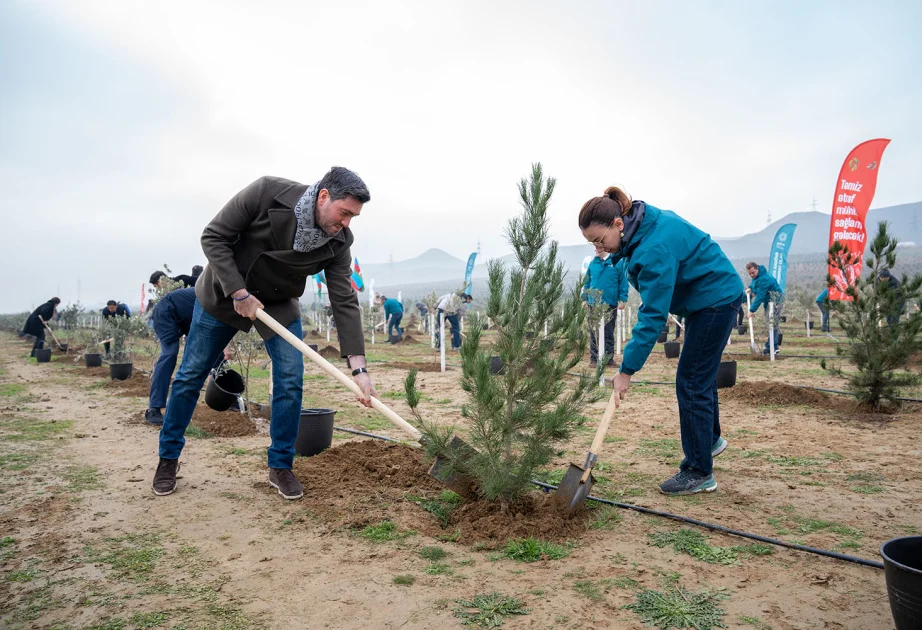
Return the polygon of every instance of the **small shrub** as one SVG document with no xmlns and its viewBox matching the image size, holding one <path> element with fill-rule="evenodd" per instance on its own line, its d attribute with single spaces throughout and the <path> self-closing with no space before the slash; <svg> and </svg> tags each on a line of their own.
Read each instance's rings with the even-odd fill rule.
<svg viewBox="0 0 922 630">
<path fill-rule="evenodd" d="M 396 524 L 389 520 L 385 520 L 376 525 L 370 525 L 366 527 L 359 532 L 359 536 L 372 542 L 379 543 L 403 539 L 416 533 L 412 531 L 400 531 Z"/>
<path fill-rule="evenodd" d="M 415 576 L 407 574 L 401 575 L 395 575 L 392 580 L 395 585 L 406 586 L 412 586 L 416 580 Z"/>
<path fill-rule="evenodd" d="M 441 560 L 449 554 L 442 548 L 437 546 L 426 546 L 420 549 L 419 554 L 424 559 L 431 561 L 436 561 Z"/>
<path fill-rule="evenodd" d="M 477 594 L 472 600 L 456 600 L 457 607 L 453 611 L 455 616 L 461 619 L 462 625 L 494 628 L 502 626 L 506 617 L 514 615 L 524 615 L 530 612 L 523 602 L 513 597 L 508 597 L 498 592 Z"/>
<path fill-rule="evenodd" d="M 564 558 L 570 554 L 570 550 L 566 547 L 530 537 L 528 538 L 509 541 L 503 550 L 503 557 L 517 561 L 529 563 L 541 560 L 555 560 Z"/>
<path fill-rule="evenodd" d="M 727 612 L 718 606 L 717 600 L 727 598 L 722 593 L 708 590 L 693 593 L 680 588 L 667 588 L 664 592 L 651 589 L 646 589 L 637 593 L 637 601 L 624 607 L 633 610 L 645 624 L 666 630 L 670 628 L 693 628 L 697 630 L 709 630 L 727 627 L 721 622 Z"/>
</svg>

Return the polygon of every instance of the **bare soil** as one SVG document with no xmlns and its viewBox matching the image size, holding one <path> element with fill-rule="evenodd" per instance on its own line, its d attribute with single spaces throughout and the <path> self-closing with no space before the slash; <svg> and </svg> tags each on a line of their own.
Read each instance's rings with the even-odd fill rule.
<svg viewBox="0 0 922 630">
<path fill-rule="evenodd" d="M 318 351 L 321 356 L 328 359 L 332 358 L 337 359 L 341 358 L 340 355 L 340 350 L 334 346 L 328 345 Z"/>
<path fill-rule="evenodd" d="M 258 431 L 256 424 L 250 420 L 247 414 L 236 411 L 217 412 L 203 404 L 198 404 L 193 414 L 191 424 L 203 430 L 212 436 L 221 437 L 241 437 L 255 435 Z"/>
<path fill-rule="evenodd" d="M 409 370 L 415 369 L 421 372 L 440 372 L 441 370 L 440 364 L 434 363 L 417 363 L 395 362 L 390 361 L 382 365 L 383 367 L 395 369 Z"/>
</svg>

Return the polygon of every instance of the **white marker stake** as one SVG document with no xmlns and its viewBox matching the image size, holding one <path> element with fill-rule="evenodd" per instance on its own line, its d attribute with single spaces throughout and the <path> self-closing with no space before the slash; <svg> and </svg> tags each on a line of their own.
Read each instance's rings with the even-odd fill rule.
<svg viewBox="0 0 922 630">
<path fill-rule="evenodd" d="M 605 324 L 604 317 L 600 317 L 600 321 L 597 342 L 597 359 L 600 363 L 603 360 L 605 351 Z M 604 374 L 604 370 L 600 377 L 599 386 L 604 388 L 605 381 Z"/>
<path fill-rule="evenodd" d="M 331 319 L 327 321 L 326 332 L 326 339 L 329 344 L 330 341 L 330 332 L 332 325 Z"/>
<path fill-rule="evenodd" d="M 445 372 L 446 368 L 445 345 L 446 347 L 445 330 L 445 313 L 441 313 L 439 318 L 440 322 L 439 324 L 440 328 L 440 354 L 441 372 Z"/>
<path fill-rule="evenodd" d="M 435 326 L 434 313 L 429 312 L 427 316 L 429 320 L 429 326 L 431 341 L 431 348 L 435 349 Z"/>
<path fill-rule="evenodd" d="M 459 326 L 460 324 L 460 331 L 463 335 L 464 331 L 464 326 L 465 318 L 461 316 Z"/>
<path fill-rule="evenodd" d="M 769 338 L 770 360 L 775 361 L 774 329 L 774 303 L 770 301 L 768 306 L 769 326 Z"/>
<path fill-rule="evenodd" d="M 806 320 L 805 324 L 806 328 L 806 332 L 807 338 L 811 338 L 810 319 L 810 311 L 806 309 Z"/>
<path fill-rule="evenodd" d="M 544 337 L 546 338 L 548 334 L 548 324 L 546 320 L 544 323 Z"/>
<path fill-rule="evenodd" d="M 615 311 L 616 323 L 616 341 L 617 345 L 616 352 L 619 357 L 622 353 L 621 349 L 622 345 L 622 328 L 623 322 L 621 316 L 621 311 L 617 310 Z"/>
</svg>

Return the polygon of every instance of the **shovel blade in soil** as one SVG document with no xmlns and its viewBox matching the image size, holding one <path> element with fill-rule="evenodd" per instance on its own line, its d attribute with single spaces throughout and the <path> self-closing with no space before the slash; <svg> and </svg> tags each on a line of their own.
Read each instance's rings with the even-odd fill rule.
<svg viewBox="0 0 922 630">
<path fill-rule="evenodd" d="M 429 470 L 429 475 L 438 480 L 444 485 L 458 494 L 468 499 L 474 497 L 474 480 L 469 476 L 457 471 L 448 458 L 437 456 Z M 464 461 L 476 454 L 475 449 L 459 438 L 454 435 L 448 445 L 453 455 L 452 459 L 459 461 Z"/>
<path fill-rule="evenodd" d="M 559 485 L 554 497 L 555 503 L 562 509 L 571 514 L 581 509 L 589 495 L 595 479 L 590 472 L 585 482 L 580 482 L 587 469 L 571 464 Z"/>
</svg>

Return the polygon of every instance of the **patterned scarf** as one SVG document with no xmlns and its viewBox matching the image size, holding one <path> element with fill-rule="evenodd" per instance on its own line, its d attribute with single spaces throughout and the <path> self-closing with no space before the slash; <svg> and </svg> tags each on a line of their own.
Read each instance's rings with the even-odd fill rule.
<svg viewBox="0 0 922 630">
<path fill-rule="evenodd" d="M 329 235 L 321 228 L 315 226 L 315 210 L 317 197 L 319 190 L 319 181 L 308 187 L 296 205 L 294 211 L 297 223 L 293 246 L 294 250 L 300 252 L 309 252 L 315 250 L 335 238 L 342 241 L 343 235 L 342 230 L 334 236 Z"/>
</svg>

